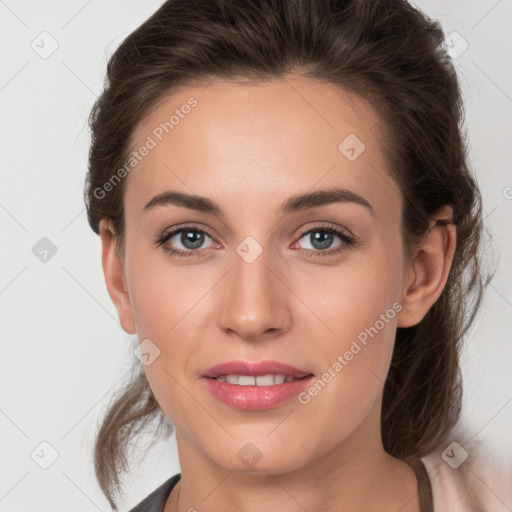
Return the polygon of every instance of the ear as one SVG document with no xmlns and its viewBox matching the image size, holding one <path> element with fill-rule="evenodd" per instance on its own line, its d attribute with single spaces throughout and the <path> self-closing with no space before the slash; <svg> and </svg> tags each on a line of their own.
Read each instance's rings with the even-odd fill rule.
<svg viewBox="0 0 512 512">
<path fill-rule="evenodd" d="M 411 260 L 407 262 L 406 277 L 401 301 L 402 309 L 397 316 L 397 327 L 410 327 L 419 323 L 439 297 L 444 289 L 452 263 L 456 244 L 456 229 L 452 219 L 452 210 L 449 206 L 445 206 L 432 216 L 429 229 L 418 244 L 414 246 L 412 253 Z"/>
<path fill-rule="evenodd" d="M 115 241 L 115 231 L 110 220 L 102 219 L 99 224 L 99 228 L 102 245 L 102 264 L 107 288 L 111 299 L 116 307 L 122 328 L 129 334 L 135 334 L 136 332 L 134 317 L 126 284 L 123 261 L 118 253 Z"/>
</svg>

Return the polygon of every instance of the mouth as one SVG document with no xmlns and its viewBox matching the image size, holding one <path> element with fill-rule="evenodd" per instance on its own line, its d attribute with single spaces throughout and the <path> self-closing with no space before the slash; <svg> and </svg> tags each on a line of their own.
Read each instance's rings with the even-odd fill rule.
<svg viewBox="0 0 512 512">
<path fill-rule="evenodd" d="M 224 363 L 215 366 L 206 371 L 202 376 L 207 388 L 213 396 L 225 404 L 236 409 L 259 410 L 274 408 L 286 402 L 304 390 L 314 377 L 313 373 L 303 370 L 291 365 L 275 361 L 251 362 L 238 360 Z"/>
<path fill-rule="evenodd" d="M 299 379 L 307 376 L 311 376 L 313 373 L 282 362 L 269 360 L 256 362 L 241 360 L 235 360 L 218 364 L 208 369 L 203 375 L 203 377 L 218 379 L 219 378 L 227 380 L 220 380 L 237 385 L 270 385 L 288 382 L 292 379 Z M 259 383 L 253 379 L 259 380 Z"/>
<path fill-rule="evenodd" d="M 206 377 L 221 382 L 226 382 L 233 385 L 242 386 L 272 386 L 305 379 L 313 375 L 311 374 L 301 377 L 294 377 L 289 375 L 279 374 L 271 374 L 255 376 L 249 375 L 243 375 L 230 374 L 226 375 L 221 375 L 217 377 Z"/>
</svg>

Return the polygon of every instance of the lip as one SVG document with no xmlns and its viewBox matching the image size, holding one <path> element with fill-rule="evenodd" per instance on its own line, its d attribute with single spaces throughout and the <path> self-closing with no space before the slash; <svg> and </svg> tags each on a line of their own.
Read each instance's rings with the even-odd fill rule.
<svg viewBox="0 0 512 512">
<path fill-rule="evenodd" d="M 211 394 L 225 404 L 236 409 L 257 410 L 263 410 L 276 407 L 297 395 L 308 386 L 315 376 L 311 373 L 300 369 L 293 366 L 275 361 L 250 362 L 246 361 L 231 361 L 211 367 L 202 377 Z M 216 377 L 229 374 L 259 376 L 270 374 L 279 374 L 300 379 L 271 386 L 241 385 L 236 385 L 225 382 L 217 381 Z"/>
<path fill-rule="evenodd" d="M 253 376 L 261 376 L 269 374 L 281 374 L 287 376 L 291 376 L 295 378 L 302 378 L 313 374 L 311 372 L 297 368 L 288 364 L 270 360 L 258 362 L 253 362 L 241 360 L 234 360 L 216 365 L 208 369 L 202 377 L 215 378 L 222 375 L 229 375 L 231 374 Z"/>
</svg>

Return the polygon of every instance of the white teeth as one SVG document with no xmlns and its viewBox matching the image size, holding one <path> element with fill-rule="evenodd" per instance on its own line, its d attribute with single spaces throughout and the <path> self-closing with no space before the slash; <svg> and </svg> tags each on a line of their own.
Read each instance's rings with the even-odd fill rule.
<svg viewBox="0 0 512 512">
<path fill-rule="evenodd" d="M 284 383 L 286 379 L 284 375 L 274 375 L 274 383 L 276 384 L 280 384 Z M 293 377 L 289 377 L 290 380 L 293 380 Z"/>
<path fill-rule="evenodd" d="M 239 376 L 238 379 L 238 385 L 255 385 L 256 383 L 256 378 L 252 376 L 247 376 L 243 375 L 245 376 Z"/>
<path fill-rule="evenodd" d="M 275 377 L 272 375 L 266 375 L 264 376 L 257 376 L 255 379 L 255 384 L 259 386 L 268 386 L 273 385 L 277 382 L 275 382 Z"/>
<path fill-rule="evenodd" d="M 290 376 L 286 376 L 281 374 L 268 374 L 268 375 L 253 377 L 255 376 L 239 375 L 224 375 L 218 377 L 215 379 L 221 382 L 225 382 L 236 385 L 268 386 L 280 384 L 294 380 L 294 378 Z"/>
<path fill-rule="evenodd" d="M 236 375 L 227 375 L 226 377 L 226 381 L 231 384 L 238 384 L 238 376 Z"/>
</svg>

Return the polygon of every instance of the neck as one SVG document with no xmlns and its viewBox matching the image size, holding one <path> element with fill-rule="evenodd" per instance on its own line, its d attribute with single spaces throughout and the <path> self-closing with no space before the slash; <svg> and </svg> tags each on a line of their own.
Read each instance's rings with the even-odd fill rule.
<svg viewBox="0 0 512 512">
<path fill-rule="evenodd" d="M 414 471 L 408 464 L 387 454 L 383 448 L 379 429 L 367 432 L 359 431 L 334 448 L 292 471 L 275 473 L 270 471 L 253 473 L 231 471 L 216 464 L 176 431 L 182 477 L 173 490 L 163 512 L 186 512 L 193 510 L 204 512 L 230 511 L 245 512 L 258 512 L 262 510 L 272 510 L 278 512 L 290 512 L 300 510 L 310 510 L 363 512 L 369 510 L 411 512 L 420 512 L 417 481 Z"/>
</svg>

